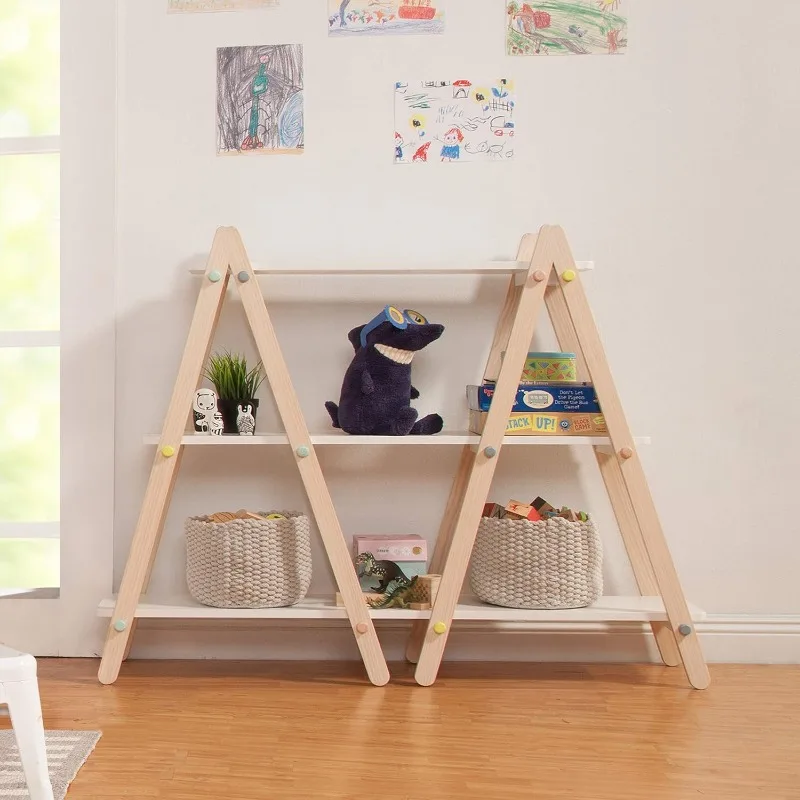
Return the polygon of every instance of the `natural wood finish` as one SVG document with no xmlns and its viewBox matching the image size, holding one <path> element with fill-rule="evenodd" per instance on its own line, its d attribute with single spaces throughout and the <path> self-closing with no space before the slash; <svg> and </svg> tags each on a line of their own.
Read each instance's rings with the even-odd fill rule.
<svg viewBox="0 0 800 800">
<path fill-rule="evenodd" d="M 431 559 L 428 568 L 430 573 L 440 574 L 447 559 L 454 528 L 460 509 L 468 476 L 475 458 L 475 452 L 471 446 L 465 445 L 462 449 L 459 463 L 445 508 Z M 428 624 L 427 620 L 421 618 L 413 623 L 406 648 L 406 659 L 412 663 L 417 663 Z"/>
<path fill-rule="evenodd" d="M 244 271 L 250 278 L 244 282 L 234 278 L 282 421 L 329 560 L 351 624 L 369 679 L 376 685 L 383 685 L 389 681 L 389 673 L 369 611 L 364 601 L 359 583 L 339 521 L 313 445 L 310 437 L 300 405 L 260 288 L 238 231 L 232 227 L 229 231 L 230 267 L 235 276 Z M 302 458 L 297 452 L 300 447 L 306 447 L 308 455 Z"/>
<path fill-rule="evenodd" d="M 102 683 L 113 683 L 117 678 L 121 664 L 129 649 L 129 643 L 134 627 L 134 612 L 151 572 L 182 453 L 181 441 L 192 406 L 193 396 L 200 381 L 224 299 L 229 277 L 227 258 L 227 233 L 222 228 L 216 233 L 209 256 L 205 274 L 215 270 L 223 276 L 217 283 L 205 279 L 200 289 L 184 352 L 163 427 L 119 591 L 114 614 L 111 618 L 98 677 Z M 165 446 L 174 447 L 175 454 L 168 458 L 161 453 Z M 117 631 L 114 626 L 117 619 L 125 622 L 125 630 Z"/>
<path fill-rule="evenodd" d="M 500 369 L 502 352 L 506 348 L 512 325 L 521 295 L 523 287 L 516 285 L 516 278 L 512 276 L 508 288 L 506 297 L 498 321 L 483 375 L 484 381 L 496 379 Z M 529 263 L 533 255 L 537 239 L 536 235 L 526 234 L 521 240 L 518 249 L 516 261 Z"/>
<path fill-rule="evenodd" d="M 641 531 L 616 459 L 603 452 L 603 448 L 595 447 L 594 451 L 632 568 L 640 593 L 645 596 L 655 596 L 659 594 L 658 586 L 642 536 Z M 578 380 L 592 379 L 560 286 L 549 286 L 544 298 L 557 340 L 562 350 L 576 353 Z M 662 622 L 652 622 L 651 627 L 664 664 L 677 667 L 681 662 L 676 641 L 669 624 Z"/>
<path fill-rule="evenodd" d="M 714 691 L 689 694 L 681 673 L 661 666 L 552 664 L 444 663 L 435 690 L 420 690 L 413 685 L 410 666 L 392 663 L 393 683 L 379 690 L 364 684 L 359 663 L 129 662 L 114 687 L 102 687 L 93 680 L 95 661 L 41 659 L 38 666 L 45 725 L 50 729 L 98 729 L 104 734 L 69 789 L 68 800 L 310 800 L 428 800 L 691 800 L 797 800 L 800 754 L 800 667 L 713 665 Z M 386 729 L 394 726 L 405 733 L 401 738 Z M 0 727 L 9 728 L 9 719 L 0 717 Z"/>
<path fill-rule="evenodd" d="M 508 418 L 537 318 L 543 305 L 547 281 L 537 282 L 534 277 L 536 270 L 543 270 L 549 277 L 553 264 L 553 259 L 545 226 L 536 241 L 527 277 L 518 301 L 491 405 L 472 468 L 467 480 L 444 569 L 433 570 L 442 574 L 441 584 L 431 612 L 421 650 L 415 676 L 420 685 L 431 685 L 435 680 L 444 651 L 471 554 L 483 505 L 490 489 L 501 448 Z M 493 448 L 498 456 L 490 459 L 485 452 L 487 447 Z"/>
<path fill-rule="evenodd" d="M 631 503 L 617 458 L 599 448 L 594 448 L 599 469 L 604 481 L 607 491 L 640 593 L 645 596 L 659 596 L 659 588 L 635 512 Z M 682 663 L 675 636 L 669 623 L 661 621 L 653 621 L 650 625 L 662 659 L 668 666 L 677 666 Z"/>
<path fill-rule="evenodd" d="M 641 531 L 679 650 L 688 679 L 695 688 L 702 689 L 708 686 L 710 677 L 679 580 L 629 427 L 603 350 L 598 332 L 576 268 L 575 262 L 563 230 L 557 226 L 552 229 L 556 273 L 560 276 L 566 269 L 575 271 L 574 279 L 561 285 L 565 301 L 599 400 L 625 485 Z M 678 632 L 681 624 L 690 624 L 691 630 L 686 636 Z M 630 449 L 632 456 L 624 459 L 621 454 L 624 448 Z"/>
</svg>

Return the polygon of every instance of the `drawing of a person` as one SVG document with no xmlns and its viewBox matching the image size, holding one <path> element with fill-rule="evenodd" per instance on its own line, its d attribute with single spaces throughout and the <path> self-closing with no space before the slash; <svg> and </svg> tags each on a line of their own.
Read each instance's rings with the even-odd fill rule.
<svg viewBox="0 0 800 800">
<path fill-rule="evenodd" d="M 463 133 L 457 127 L 453 127 L 444 134 L 444 144 L 441 151 L 441 160 L 450 162 L 460 159 L 460 154 L 461 144 L 464 139 Z"/>
<path fill-rule="evenodd" d="M 395 157 L 396 161 L 402 161 L 404 156 L 403 155 L 403 151 L 404 141 L 402 136 L 399 132 L 395 132 Z"/>
<path fill-rule="evenodd" d="M 261 56 L 259 60 L 260 64 L 259 70 L 252 83 L 251 90 L 251 109 L 248 133 L 241 145 L 242 150 L 260 149 L 265 145 L 258 139 L 259 116 L 259 98 L 266 93 L 269 86 L 269 79 L 266 72 L 268 56 Z"/>
</svg>

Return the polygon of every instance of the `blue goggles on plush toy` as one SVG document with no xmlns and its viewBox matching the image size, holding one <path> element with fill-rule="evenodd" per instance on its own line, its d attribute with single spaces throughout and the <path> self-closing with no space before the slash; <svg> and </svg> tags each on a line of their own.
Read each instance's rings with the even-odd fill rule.
<svg viewBox="0 0 800 800">
<path fill-rule="evenodd" d="M 384 322 L 388 322 L 396 328 L 404 330 L 410 325 L 419 325 L 426 324 L 427 320 L 423 315 L 416 311 L 408 309 L 402 311 L 393 306 L 387 305 L 380 313 L 364 326 L 361 332 L 360 337 L 361 347 L 367 347 L 367 335 Z"/>
</svg>

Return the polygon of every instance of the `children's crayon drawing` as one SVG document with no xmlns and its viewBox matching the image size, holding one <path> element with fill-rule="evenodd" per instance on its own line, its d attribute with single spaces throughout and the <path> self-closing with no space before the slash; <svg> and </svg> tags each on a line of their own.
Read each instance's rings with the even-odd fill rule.
<svg viewBox="0 0 800 800">
<path fill-rule="evenodd" d="M 444 4 L 447 0 L 327 0 L 329 36 L 370 35 L 439 34 L 444 33 Z"/>
<path fill-rule="evenodd" d="M 303 153 L 304 143 L 303 58 L 302 45 L 266 45 L 217 48 L 217 154 Z"/>
<path fill-rule="evenodd" d="M 543 0 L 539 2 L 523 2 L 519 0 L 506 0 L 507 22 L 507 51 L 509 55 L 571 55 L 594 54 L 623 54 L 627 46 L 627 17 L 625 10 L 628 0 Z"/>
<path fill-rule="evenodd" d="M 395 87 L 395 131 L 394 154 L 395 163 L 410 164 L 506 160 L 514 158 L 516 95 L 511 81 L 503 79 L 492 82 L 475 83 L 465 79 L 450 81 L 398 82 Z"/>
<path fill-rule="evenodd" d="M 280 0 L 168 0 L 168 12 L 172 13 L 181 12 L 209 12 L 224 11 L 245 10 L 264 7 L 277 6 Z"/>
</svg>

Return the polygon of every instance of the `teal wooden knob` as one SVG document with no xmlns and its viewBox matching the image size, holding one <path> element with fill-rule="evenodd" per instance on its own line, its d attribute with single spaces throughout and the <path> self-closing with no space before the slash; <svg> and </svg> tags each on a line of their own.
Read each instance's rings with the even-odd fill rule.
<svg viewBox="0 0 800 800">
<path fill-rule="evenodd" d="M 678 628 L 679 633 L 684 636 L 688 636 L 692 631 L 692 627 L 687 624 L 681 624 Z"/>
<path fill-rule="evenodd" d="M 299 458 L 307 458 L 310 454 L 310 449 L 306 446 L 301 446 L 296 449 L 296 453 Z"/>
<path fill-rule="evenodd" d="M 220 281 L 222 276 L 219 271 L 215 270 L 209 272 L 207 277 L 210 282 L 215 283 Z"/>
<path fill-rule="evenodd" d="M 245 271 L 240 271 L 237 276 L 238 280 L 243 283 L 249 281 L 250 277 L 249 273 Z"/>
<path fill-rule="evenodd" d="M 122 632 L 126 630 L 127 625 L 125 620 L 119 619 L 114 622 L 113 628 L 118 632 Z"/>
<path fill-rule="evenodd" d="M 493 447 L 489 446 L 484 449 L 484 455 L 488 458 L 494 458 L 497 454 L 497 450 Z"/>
</svg>

